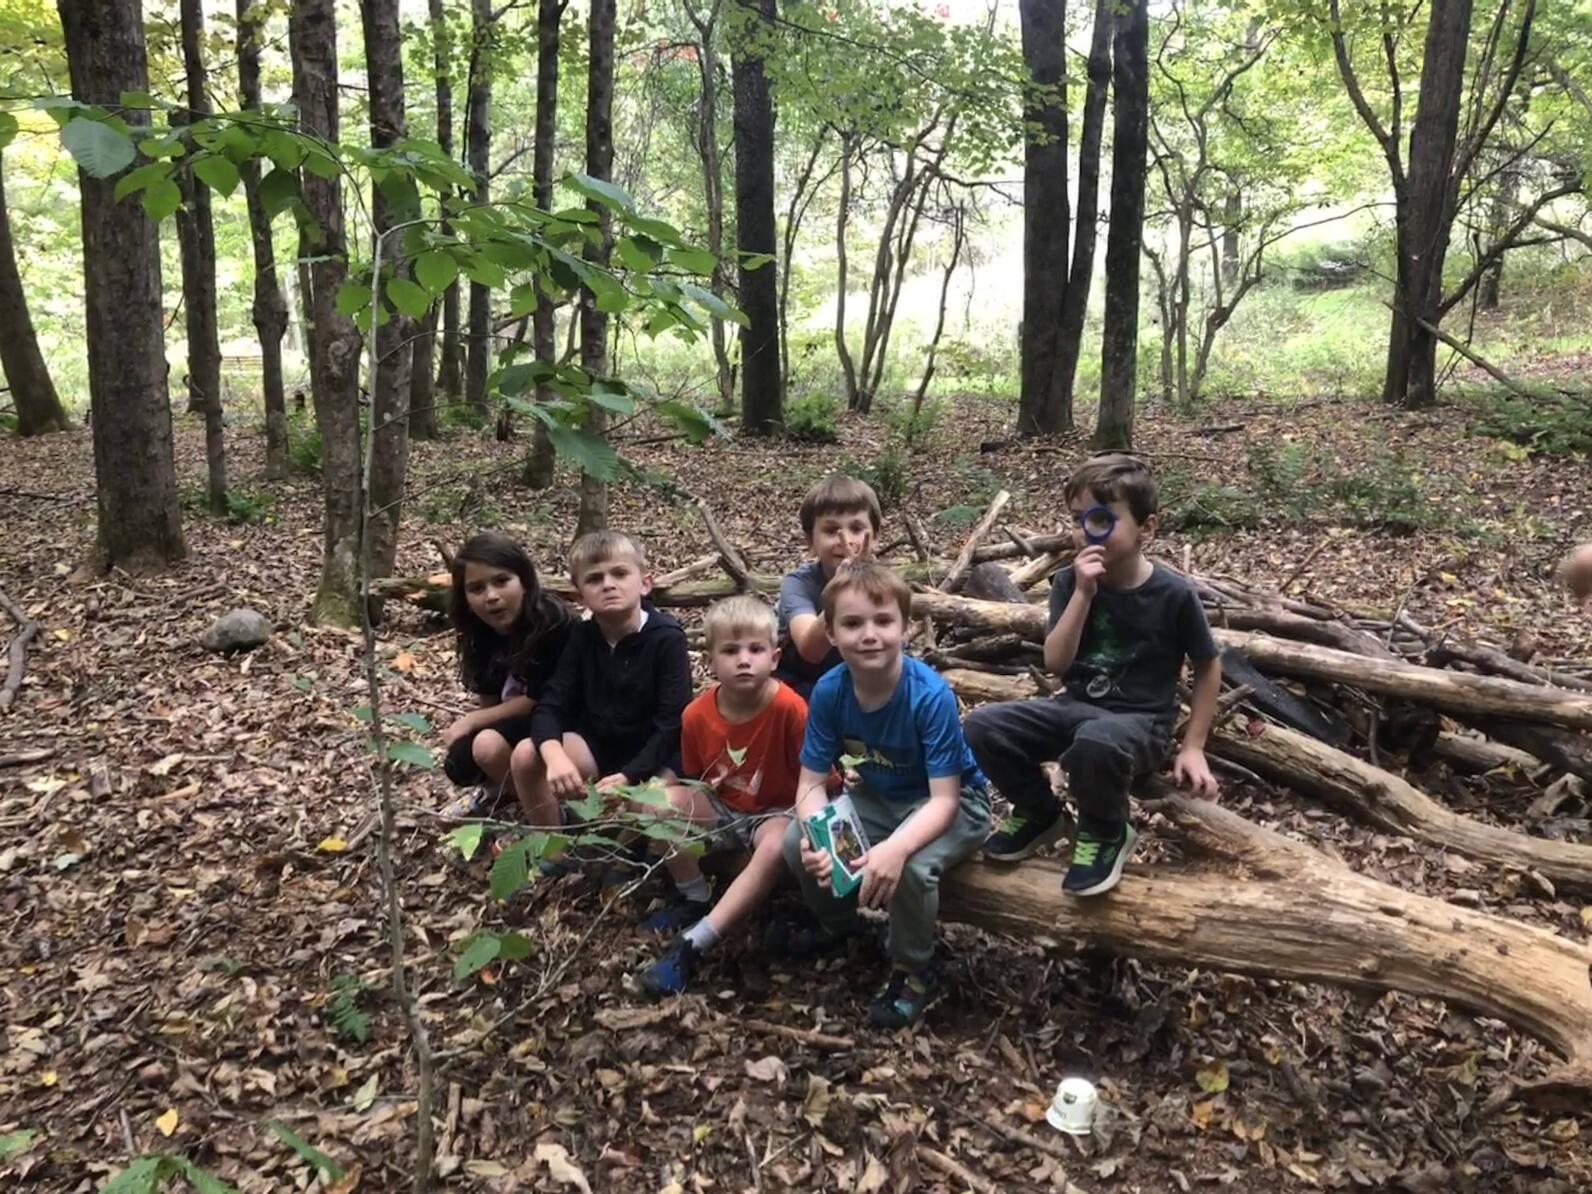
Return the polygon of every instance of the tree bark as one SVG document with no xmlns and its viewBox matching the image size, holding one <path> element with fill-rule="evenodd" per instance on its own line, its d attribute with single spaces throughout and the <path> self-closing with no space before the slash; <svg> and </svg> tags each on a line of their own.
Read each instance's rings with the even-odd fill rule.
<svg viewBox="0 0 1592 1194">
<path fill-rule="evenodd" d="M 387 326 L 372 330 L 378 349 L 372 392 L 373 433 L 369 504 L 373 514 L 369 523 L 371 576 L 390 575 L 395 562 L 409 450 L 409 409 L 415 323 L 395 309 Z M 399 23 L 399 0 L 360 0 L 368 81 L 372 147 L 378 151 L 389 148 L 407 136 L 403 91 L 402 44 Z M 394 226 L 418 216 L 418 197 L 411 210 L 405 210 L 384 187 L 372 185 L 372 232 L 381 239 L 382 278 L 407 279 L 410 272 L 402 231 L 393 231 Z"/>
<path fill-rule="evenodd" d="M 722 298 L 726 293 L 724 261 L 724 197 L 723 156 L 720 150 L 718 124 L 720 65 L 718 47 L 721 0 L 708 0 L 706 13 L 699 12 L 695 4 L 688 2 L 683 7 L 697 34 L 696 59 L 699 81 L 699 92 L 694 133 L 703 186 L 703 203 L 707 221 L 706 246 L 716 259 L 710 282 L 711 292 Z M 715 362 L 719 410 L 729 412 L 734 406 L 735 371 L 729 355 L 725 320 L 715 315 L 709 318 L 710 340 Z"/>
<path fill-rule="evenodd" d="M 614 71 L 615 0 L 592 0 L 588 25 L 589 62 L 586 119 L 586 173 L 595 179 L 610 180 L 613 172 L 612 113 Z M 595 295 L 587 286 L 580 291 L 580 347 L 582 368 L 594 379 L 604 376 L 608 368 L 608 317 L 597 307 Z M 607 527 L 608 486 L 601 478 L 582 472 L 576 534 L 582 534 Z M 600 234 L 597 244 L 587 243 L 585 258 L 601 269 L 607 269 L 611 244 L 611 215 L 605 206 L 588 200 L 588 208 L 598 216 Z M 586 429 L 599 436 L 605 432 L 606 418 L 601 407 L 589 404 Z"/>
<path fill-rule="evenodd" d="M 69 429 L 69 420 L 56 392 L 38 343 L 17 263 L 4 187 L 3 164 L 0 160 L 0 362 L 15 405 L 18 434 L 25 437 Z"/>
<path fill-rule="evenodd" d="M 260 196 L 260 164 L 252 158 L 240 166 L 249 217 L 254 268 L 252 318 L 260 342 L 266 439 L 265 477 L 269 480 L 281 480 L 288 475 L 288 441 L 282 347 L 289 320 L 287 303 L 277 276 L 271 222 Z M 237 0 L 237 47 L 241 107 L 246 111 L 258 111 L 261 106 L 260 62 L 260 24 L 265 18 L 260 0 Z"/>
<path fill-rule="evenodd" d="M 1097 448 L 1128 448 L 1132 443 L 1136 392 L 1140 254 L 1143 227 L 1148 115 L 1148 0 L 1126 0 L 1113 34 L 1113 141 L 1110 220 L 1106 252 L 1106 288 L 1102 342 L 1101 398 L 1093 444 Z"/>
<path fill-rule="evenodd" d="M 116 177 L 97 179 L 79 171 L 87 351 L 95 464 L 99 546 L 104 565 L 134 572 L 158 569 L 186 555 L 177 495 L 167 374 L 163 343 L 163 307 L 158 228 L 137 205 L 115 201 Z M 117 108 L 125 91 L 148 91 L 149 82 L 140 0 L 58 0 L 73 94 L 81 102 Z M 123 117 L 132 126 L 148 125 L 147 114 L 131 109 Z"/>
<path fill-rule="evenodd" d="M 543 210 L 550 210 L 553 203 L 553 184 L 557 129 L 557 104 L 560 62 L 561 22 L 568 0 L 540 0 L 538 11 L 538 58 L 533 170 L 533 202 Z M 545 423 L 533 419 L 533 441 L 525 462 L 524 482 L 533 489 L 544 489 L 553 483 L 556 473 L 556 455 Z M 546 294 L 539 293 L 536 309 L 532 312 L 532 340 L 536 359 L 551 363 L 557 356 L 555 305 Z M 538 383 L 535 400 L 543 405 L 557 401 L 557 395 L 547 383 Z"/>
<path fill-rule="evenodd" d="M 309 242 L 311 375 L 317 425 L 322 435 L 325 514 L 322 573 L 312 612 L 315 621 L 353 627 L 360 622 L 358 565 L 362 530 L 360 426 L 358 404 L 360 337 L 352 321 L 336 310 L 336 294 L 346 279 L 348 250 L 338 178 L 324 179 L 308 170 L 301 170 L 301 189 L 306 206 L 320 234 Z M 335 0 L 297 0 L 290 16 L 290 47 L 293 60 L 294 96 L 304 134 L 330 142 L 338 142 L 340 130 Z"/>
<path fill-rule="evenodd" d="M 211 514 L 224 517 L 228 508 L 216 291 L 214 230 L 210 189 L 186 169 L 178 173 L 184 202 L 175 215 L 181 251 L 188 370 L 189 410 L 203 412 L 208 481 L 207 502 Z M 201 46 L 204 35 L 202 0 L 180 0 L 181 39 L 186 79 L 186 112 L 172 113 L 172 125 L 185 126 L 208 118 L 212 112 Z"/>
<path fill-rule="evenodd" d="M 737 247 L 741 253 L 765 254 L 769 260 L 756 269 L 739 266 L 739 300 L 749 322 L 740 329 L 742 401 L 742 431 L 749 435 L 771 435 L 783 425 L 783 398 L 779 343 L 779 311 L 775 209 L 774 124 L 773 106 L 762 55 L 755 48 L 772 27 L 775 14 L 775 0 L 738 0 L 759 18 L 755 39 L 740 46 L 733 62 L 735 115 Z"/>
<path fill-rule="evenodd" d="M 835 284 L 836 306 L 834 337 L 844 380 L 847 409 L 867 413 L 858 384 L 856 368 L 846 341 L 846 306 L 849 266 L 846 243 L 846 232 L 850 214 L 851 194 L 851 156 L 855 139 L 852 134 L 842 131 L 840 141 L 840 193 L 836 216 L 836 280 Z"/>
<path fill-rule="evenodd" d="M 490 199 L 490 115 L 495 34 L 492 0 L 472 0 L 472 40 L 467 101 L 466 148 L 467 165 L 476 178 L 475 203 L 485 205 Z M 486 285 L 472 281 L 469 287 L 468 336 L 465 367 L 465 395 L 467 403 L 484 418 L 488 414 L 487 383 L 492 353 L 490 290 Z"/>
<path fill-rule="evenodd" d="M 462 393 L 462 354 L 459 336 L 459 284 L 456 279 L 447 288 L 442 299 L 440 317 L 441 327 L 440 364 L 434 380 L 412 380 L 411 397 L 411 434 L 419 438 L 426 414 L 421 411 L 420 398 L 424 396 L 430 404 L 428 438 L 437 435 L 437 390 L 446 398 L 455 398 Z M 433 46 L 433 60 L 438 144 L 451 159 L 454 153 L 453 91 L 451 77 L 452 57 L 452 37 L 443 0 L 429 0 L 428 13 Z M 414 368 L 418 370 L 424 355 L 428 372 L 439 351 L 433 336 L 429 342 L 417 341 Z M 429 317 L 433 330 L 437 327 L 439 314 L 435 307 Z M 453 196 L 451 191 L 442 197 L 445 203 Z M 444 220 L 442 231 L 450 231 Z"/>
</svg>

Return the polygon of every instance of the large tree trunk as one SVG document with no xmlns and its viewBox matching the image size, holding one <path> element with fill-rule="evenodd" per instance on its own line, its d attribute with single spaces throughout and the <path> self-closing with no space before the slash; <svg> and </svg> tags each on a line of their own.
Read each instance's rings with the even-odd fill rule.
<svg viewBox="0 0 1592 1194">
<path fill-rule="evenodd" d="M 783 399 L 779 349 L 779 316 L 776 241 L 773 107 L 761 53 L 751 52 L 771 30 L 775 14 L 775 0 L 738 0 L 760 18 L 753 42 L 741 44 L 734 63 L 737 246 L 741 253 L 766 254 L 770 260 L 754 270 L 742 264 L 739 271 L 739 299 L 749 323 L 740 330 L 742 389 L 742 431 L 751 435 L 770 435 L 783 425 Z"/>
<path fill-rule="evenodd" d="M 409 451 L 409 410 L 414 322 L 394 310 L 390 323 L 370 331 L 376 345 L 372 413 L 375 424 L 370 473 L 369 520 L 371 575 L 390 575 L 395 561 Z M 407 136 L 403 91 L 402 46 L 399 24 L 399 0 L 361 0 L 368 82 L 372 148 L 387 149 Z M 395 205 L 383 187 L 372 186 L 372 229 L 379 239 L 382 278 L 407 279 L 410 271 L 402 231 L 392 231 L 395 225 L 418 216 L 418 211 L 395 210 Z"/>
<path fill-rule="evenodd" d="M 470 61 L 466 122 L 466 162 L 476 179 L 475 203 L 484 205 L 490 201 L 490 116 L 494 46 L 492 0 L 472 0 L 472 51 Z M 491 291 L 486 285 L 471 281 L 469 288 L 468 334 L 465 373 L 465 394 L 467 402 L 483 417 L 488 413 L 487 382 L 491 361 Z"/>
<path fill-rule="evenodd" d="M 434 304 L 428 315 L 425 333 L 416 340 L 412 365 L 409 426 L 411 437 L 429 439 L 437 437 L 439 422 L 437 407 L 439 390 L 448 398 L 461 393 L 461 356 L 458 337 L 458 280 L 448 286 L 440 304 Z M 428 12 L 433 48 L 432 68 L 434 74 L 437 143 L 451 159 L 454 151 L 451 35 L 443 0 L 429 0 Z M 440 317 L 442 337 L 440 370 L 433 374 L 438 353 L 437 338 Z M 451 199 L 451 190 L 439 196 L 444 205 Z M 445 220 L 441 226 L 445 236 L 450 230 Z"/>
<path fill-rule="evenodd" d="M 1143 224 L 1148 122 L 1148 0 L 1126 0 L 1114 31 L 1113 96 L 1113 145 L 1110 218 L 1106 252 L 1106 287 L 1102 341 L 1101 397 L 1094 444 L 1098 449 L 1131 447 L 1137 385 L 1137 353 L 1140 258 Z"/>
<path fill-rule="evenodd" d="M 240 166 L 249 217 L 254 268 L 252 318 L 260 341 L 266 440 L 265 475 L 268 480 L 280 480 L 288 475 L 288 438 L 282 353 L 282 342 L 288 326 L 288 306 L 277 277 L 271 222 L 260 196 L 260 165 L 252 158 Z M 258 111 L 261 106 L 260 63 L 260 25 L 266 15 L 260 0 L 237 0 L 237 46 L 241 107 L 246 111 Z"/>
<path fill-rule="evenodd" d="M 29 436 L 69 429 L 69 420 L 56 392 L 37 341 L 16 259 L 4 187 L 3 165 L 0 161 L 0 362 L 15 405 L 18 435 Z"/>
<path fill-rule="evenodd" d="M 538 10 L 538 62 L 536 110 L 533 153 L 533 202 L 544 211 L 552 208 L 557 129 L 557 103 L 560 63 L 561 22 L 568 0 L 540 0 Z M 552 485 L 556 474 L 556 455 L 546 425 L 539 419 L 533 420 L 533 441 L 526 460 L 523 479 L 530 488 L 541 489 Z M 537 360 L 551 362 L 557 358 L 555 306 L 545 294 L 540 294 L 532 318 L 533 349 Z M 543 405 L 557 401 L 557 394 L 546 383 L 538 383 L 536 401 Z"/>
<path fill-rule="evenodd" d="M 79 171 L 87 350 L 97 492 L 98 542 L 105 565 L 131 571 L 156 569 L 185 556 L 173 457 L 167 369 L 163 347 L 163 302 L 157 225 L 135 204 L 115 201 L 116 177 L 97 179 Z M 140 0 L 58 0 L 73 94 L 81 102 L 116 108 L 124 91 L 148 91 L 149 83 Z M 131 109 L 123 116 L 131 126 L 148 125 L 148 115 Z"/>
<path fill-rule="evenodd" d="M 1032 91 L 1025 113 L 1023 300 L 1020 352 L 1021 389 L 1017 422 L 1019 435 L 1051 434 L 1072 428 L 1072 412 L 1059 403 L 1064 392 L 1053 383 L 1059 366 L 1062 311 L 1067 281 L 1070 205 L 1068 190 L 1068 131 L 1064 0 L 1019 0 L 1022 46 Z"/>
<path fill-rule="evenodd" d="M 211 514 L 223 516 L 228 508 L 216 295 L 215 248 L 210 189 L 193 176 L 191 169 L 179 173 L 184 202 L 175 215 L 181 251 L 188 370 L 189 410 L 203 413 L 208 479 L 208 504 Z M 204 36 L 202 0 L 180 0 L 181 37 L 186 78 L 187 112 L 173 113 L 172 125 L 186 125 L 208 118 L 212 112 L 201 46 Z"/>
<path fill-rule="evenodd" d="M 595 179 L 610 180 L 613 172 L 612 115 L 614 67 L 615 0 L 592 0 L 588 28 L 589 67 L 586 119 L 586 173 Z M 608 368 L 608 318 L 596 305 L 595 293 L 583 286 L 579 299 L 581 365 L 593 379 L 606 375 Z M 607 527 L 607 482 L 585 472 L 581 476 L 577 535 Z M 589 200 L 588 207 L 598 216 L 600 235 L 596 244 L 588 243 L 584 257 L 599 268 L 607 269 L 611 244 L 611 215 L 605 206 Z M 585 426 L 595 434 L 603 434 L 606 424 L 603 409 L 591 403 Z"/>
<path fill-rule="evenodd" d="M 724 200 L 723 157 L 719 142 L 718 110 L 721 66 L 719 56 L 719 18 L 723 0 L 708 0 L 706 11 L 700 13 L 693 2 L 684 4 L 685 12 L 697 32 L 696 58 L 700 85 L 694 132 L 703 185 L 703 202 L 707 221 L 706 246 L 716 259 L 710 282 L 710 291 L 721 298 L 726 294 L 724 252 Z M 730 358 L 725 320 L 717 316 L 709 317 L 709 335 L 715 362 L 719 411 L 728 412 L 734 408 L 735 371 Z"/>
<path fill-rule="evenodd" d="M 360 621 L 358 565 L 362 524 L 360 423 L 358 407 L 361 339 L 352 321 L 337 311 L 336 294 L 347 278 L 347 246 L 340 192 L 340 179 L 324 179 L 308 170 L 300 171 L 303 199 L 320 235 L 309 242 L 311 311 L 310 344 L 312 386 L 317 424 L 322 436 L 325 519 L 322 572 L 311 615 L 318 621 L 352 627 Z M 294 96 L 304 134 L 330 142 L 339 141 L 340 132 L 335 0 L 296 0 L 290 19 L 290 47 L 293 60 Z"/>
<path fill-rule="evenodd" d="M 1420 323 L 1436 326 L 1441 322 L 1442 277 L 1455 211 L 1456 189 L 1450 185 L 1455 156 L 1460 108 L 1466 85 L 1465 70 L 1473 0 L 1433 0 L 1429 13 L 1417 111 L 1410 139 L 1409 167 L 1398 230 L 1399 288 L 1396 299 L 1399 310 L 1393 319 L 1384 400 L 1413 410 L 1436 403 L 1436 337 Z"/>
</svg>

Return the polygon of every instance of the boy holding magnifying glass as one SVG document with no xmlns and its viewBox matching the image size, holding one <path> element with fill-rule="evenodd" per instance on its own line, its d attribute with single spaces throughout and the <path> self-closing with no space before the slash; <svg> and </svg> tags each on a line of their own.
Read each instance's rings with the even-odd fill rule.
<svg viewBox="0 0 1592 1194">
<path fill-rule="evenodd" d="M 1177 707 L 1177 684 L 1185 657 L 1193 663 L 1194 683 L 1189 723 L 1173 768 L 1175 780 L 1208 797 L 1218 792 L 1203 750 L 1211 726 L 1221 682 L 1219 655 L 1196 592 L 1182 576 L 1149 561 L 1142 550 L 1156 532 L 1157 502 L 1154 480 L 1144 461 L 1114 453 L 1090 459 L 1069 477 L 1064 492 L 1074 523 L 1075 559 L 1053 577 L 1043 660 L 1047 670 L 1064 678 L 1065 691 L 1052 697 L 982 706 L 967 717 L 963 733 L 982 770 L 1012 805 L 1012 813 L 985 845 L 986 856 L 1003 861 L 1020 861 L 1063 835 L 1062 810 L 1041 765 L 1059 757 L 1078 808 L 1077 835 L 1063 890 L 1081 896 L 1102 894 L 1117 885 L 1138 838 L 1129 820 L 1129 786 L 1135 777 L 1159 769 L 1172 734 Z"/>
</svg>

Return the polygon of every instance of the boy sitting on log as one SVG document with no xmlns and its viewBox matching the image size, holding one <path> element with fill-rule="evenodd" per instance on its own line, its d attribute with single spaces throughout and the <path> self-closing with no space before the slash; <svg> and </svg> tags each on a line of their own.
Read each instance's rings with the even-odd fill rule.
<svg viewBox="0 0 1592 1194">
<path fill-rule="evenodd" d="M 1104 893 L 1117 885 L 1138 838 L 1129 820 L 1129 786 L 1136 777 L 1159 769 L 1174 727 L 1178 679 L 1185 656 L 1193 663 L 1194 688 L 1185 740 L 1174 765 L 1174 778 L 1211 797 L 1218 789 L 1203 753 L 1221 685 L 1220 661 L 1198 595 L 1182 576 L 1148 561 L 1142 550 L 1156 529 L 1158 497 L 1149 467 L 1137 458 L 1112 453 L 1089 460 L 1070 476 L 1063 493 L 1073 516 L 1077 555 L 1053 578 L 1044 651 L 1046 669 L 1064 678 L 1065 691 L 1052 697 L 982 706 L 967 717 L 964 734 L 979 765 L 1012 804 L 1012 814 L 984 846 L 988 858 L 1021 861 L 1063 834 L 1062 809 L 1040 764 L 1059 757 L 1078 808 L 1076 842 L 1062 888 L 1079 897 Z"/>
<path fill-rule="evenodd" d="M 775 676 L 807 700 L 818 678 L 841 662 L 839 654 L 827 633 L 821 613 L 823 589 L 842 567 L 869 558 L 883 518 L 878 497 L 866 482 L 844 475 L 832 475 L 812 487 L 801 502 L 799 516 L 810 554 L 815 558 L 784 576 L 776 609 L 781 651 Z"/>
<path fill-rule="evenodd" d="M 802 944 L 792 941 L 792 953 L 815 954 L 860 931 L 857 906 L 889 910 L 890 977 L 870 1007 L 869 1023 L 887 1030 L 907 1026 L 921 1018 L 937 980 L 932 966 L 941 874 L 977 852 L 989 828 L 989 798 L 986 783 L 963 739 L 955 695 L 936 671 L 903 651 L 912 593 L 899 575 L 877 564 L 851 564 L 837 574 L 823 590 L 824 622 L 843 662 L 821 678 L 813 689 L 801 757 L 796 821 L 785 834 L 784 855 L 821 927 L 815 937 Z M 826 809 L 826 776 L 842 759 L 855 775 L 846 792 L 865 843 L 848 834 L 843 841 L 864 853 L 843 852 L 849 870 L 861 876 L 861 885 L 837 896 L 831 851 L 814 849 L 803 823 Z"/>
</svg>

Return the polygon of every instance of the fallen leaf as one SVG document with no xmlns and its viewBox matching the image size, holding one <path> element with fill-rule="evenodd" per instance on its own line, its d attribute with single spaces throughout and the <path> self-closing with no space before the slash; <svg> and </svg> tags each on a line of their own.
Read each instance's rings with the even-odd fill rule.
<svg viewBox="0 0 1592 1194">
<path fill-rule="evenodd" d="M 1198 1129 L 1203 1131 L 1209 1128 L 1215 1107 L 1215 1099 L 1208 1099 L 1193 1104 L 1190 1108 L 1190 1118 Z"/>
<path fill-rule="evenodd" d="M 699 1145 L 705 1141 L 713 1132 L 713 1125 L 705 1123 L 699 1123 L 694 1126 L 692 1134 L 693 1145 Z"/>
<path fill-rule="evenodd" d="M 865 1171 L 855 1187 L 855 1194 L 877 1194 L 885 1189 L 890 1177 L 889 1170 L 879 1159 L 869 1153 Z"/>
<path fill-rule="evenodd" d="M 378 1093 L 378 1075 L 372 1074 L 359 1088 L 355 1093 L 352 1100 L 352 1106 L 355 1112 L 364 1112 L 372 1106 Z"/>
<path fill-rule="evenodd" d="M 56 1085 L 59 1080 L 57 1071 L 53 1070 L 49 1070 L 40 1076 L 40 1084 L 46 1087 L 52 1087 Z"/>
<path fill-rule="evenodd" d="M 533 1158 L 539 1163 L 546 1164 L 552 1178 L 562 1184 L 576 1187 L 584 1194 L 592 1194 L 591 1188 L 582 1170 L 572 1162 L 566 1149 L 561 1145 L 550 1142 L 537 1143 Z"/>
<path fill-rule="evenodd" d="M 162 1135 L 169 1138 L 176 1130 L 180 1123 L 179 1114 L 175 1108 L 170 1108 L 155 1120 L 155 1125 Z"/>
<path fill-rule="evenodd" d="M 1225 1062 L 1217 1062 L 1199 1070 L 1196 1074 L 1196 1081 L 1201 1090 L 1209 1094 L 1218 1094 L 1227 1090 L 1229 1085 L 1229 1074 Z"/>
<path fill-rule="evenodd" d="M 783 1085 L 788 1075 L 788 1070 L 785 1064 L 779 1057 L 771 1055 L 754 1062 L 750 1061 L 745 1063 L 745 1073 L 754 1080 Z"/>
<path fill-rule="evenodd" d="M 821 1127 L 831 1102 L 830 1085 L 826 1079 L 816 1074 L 809 1075 L 807 1091 L 802 1106 L 802 1116 L 812 1126 L 816 1128 Z"/>
<path fill-rule="evenodd" d="M 322 852 L 339 853 L 345 852 L 348 848 L 348 844 L 344 839 L 334 836 L 330 836 L 321 840 L 317 845 L 317 849 Z"/>
<path fill-rule="evenodd" d="M 146 769 L 148 773 L 157 777 L 165 777 L 179 764 L 185 760 L 187 756 L 181 752 L 176 752 L 164 756 Z"/>
<path fill-rule="evenodd" d="M 406 674 L 413 671 L 416 665 L 415 655 L 408 651 L 402 651 L 394 658 L 393 667 L 398 671 Z"/>
</svg>

